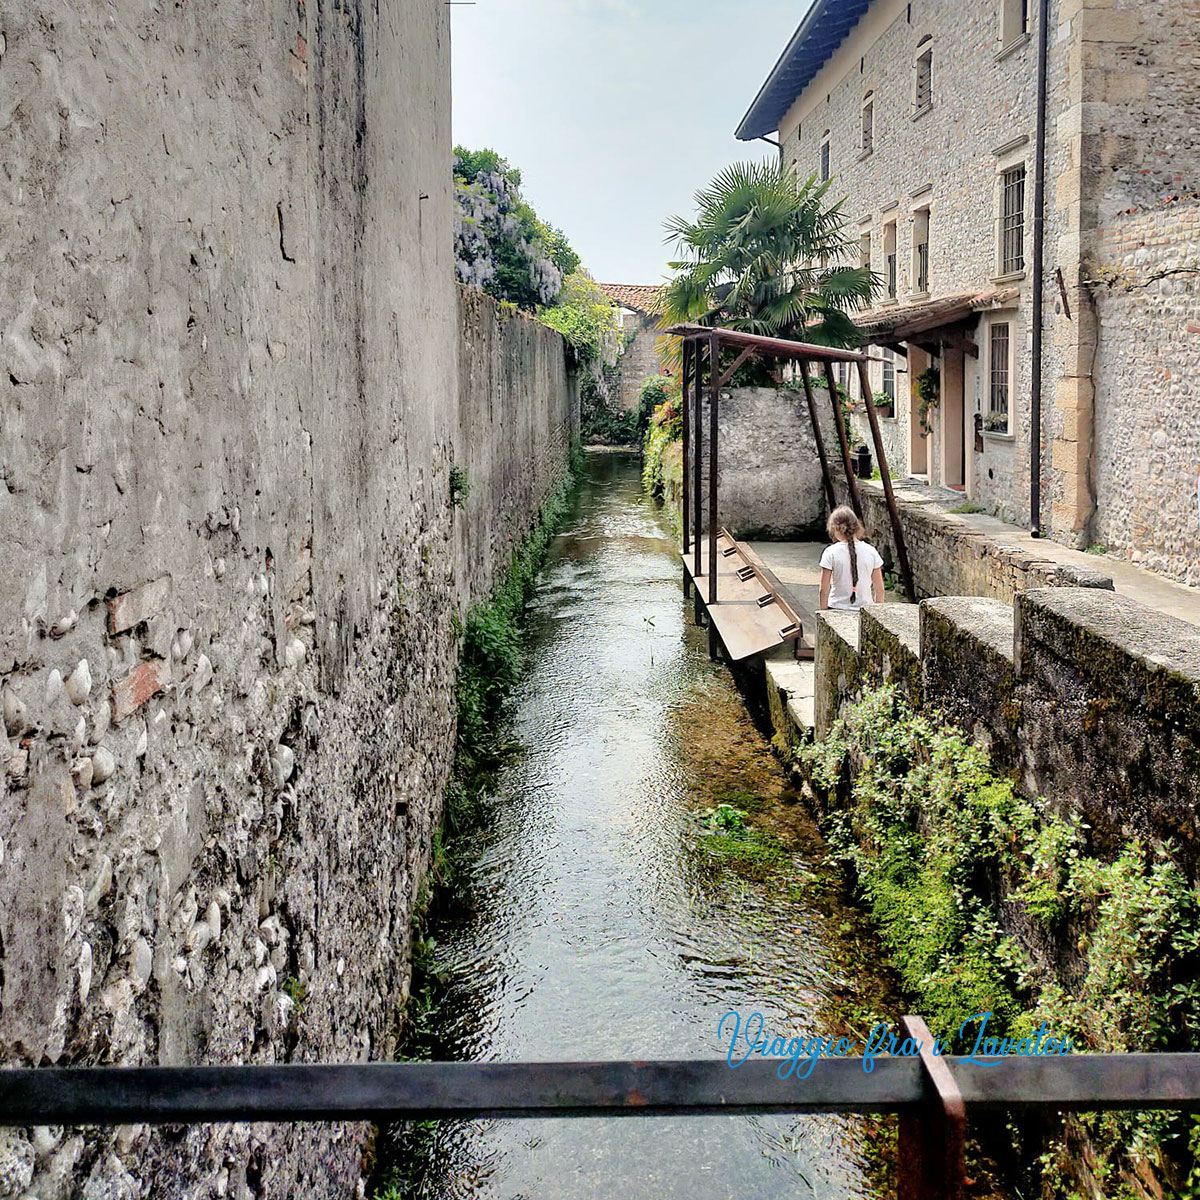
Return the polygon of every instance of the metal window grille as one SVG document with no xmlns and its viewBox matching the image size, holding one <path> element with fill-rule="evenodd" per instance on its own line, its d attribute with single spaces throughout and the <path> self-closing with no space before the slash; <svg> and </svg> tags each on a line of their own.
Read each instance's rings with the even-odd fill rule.
<svg viewBox="0 0 1200 1200">
<path fill-rule="evenodd" d="M 893 352 L 885 349 L 883 353 L 882 384 L 882 390 L 890 405 L 894 404 L 896 399 L 896 377 Z"/>
<path fill-rule="evenodd" d="M 873 149 L 873 102 L 869 102 L 864 105 L 862 112 L 862 149 L 865 154 L 870 154 Z"/>
<path fill-rule="evenodd" d="M 820 177 L 822 182 L 827 181 L 830 176 L 830 145 L 828 141 L 824 141 L 821 146 L 820 157 Z"/>
<path fill-rule="evenodd" d="M 893 250 L 885 256 L 887 298 L 895 299 L 897 293 L 897 253 Z"/>
<path fill-rule="evenodd" d="M 915 105 L 915 112 L 919 113 L 930 107 L 932 102 L 932 49 L 928 49 L 917 59 L 917 67 Z"/>
<path fill-rule="evenodd" d="M 990 389 L 988 429 L 1007 433 L 1009 426 L 1010 368 L 1010 325 L 1005 322 L 993 324 L 990 328 Z"/>
<path fill-rule="evenodd" d="M 925 240 L 916 244 L 916 291 L 921 294 L 929 291 L 929 251 L 928 234 Z"/>
<path fill-rule="evenodd" d="M 1002 172 L 1001 261 L 1001 274 L 1016 273 L 1024 268 L 1024 202 L 1026 170 L 1023 164 Z"/>
</svg>

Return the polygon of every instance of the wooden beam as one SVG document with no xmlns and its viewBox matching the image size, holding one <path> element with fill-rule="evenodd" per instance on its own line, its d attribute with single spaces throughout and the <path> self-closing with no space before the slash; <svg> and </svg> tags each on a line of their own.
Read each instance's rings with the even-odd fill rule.
<svg viewBox="0 0 1200 1200">
<path fill-rule="evenodd" d="M 915 588 L 903 530 L 893 489 L 892 482 L 880 431 L 866 364 L 859 363 L 860 383 L 880 472 L 901 570 L 901 574 L 910 600 L 916 601 Z"/>
<path fill-rule="evenodd" d="M 808 360 L 801 360 L 799 364 L 803 386 L 821 468 L 824 489 L 830 512 L 836 507 L 836 497 L 831 473 L 819 424 L 817 409 L 808 370 Z"/>
<path fill-rule="evenodd" d="M 718 385 L 719 389 L 725 387 L 729 380 L 737 369 L 751 356 L 757 352 L 754 346 L 747 346 L 739 355 L 727 371 L 722 374 Z"/>
<path fill-rule="evenodd" d="M 690 446 L 689 377 L 693 358 L 693 348 L 690 342 L 684 342 L 682 348 L 682 487 L 681 491 L 682 541 L 682 554 L 686 557 L 690 548 L 689 476 L 690 464 L 689 452 Z"/>
<path fill-rule="evenodd" d="M 710 377 L 711 390 L 710 396 L 709 494 L 708 498 L 709 516 L 708 538 L 709 544 L 709 605 L 717 603 L 717 573 L 718 507 L 718 416 L 720 381 L 718 374 L 719 366 L 719 342 L 715 332 L 709 337 Z"/>
<path fill-rule="evenodd" d="M 842 456 L 852 507 L 861 520 L 863 512 L 855 475 L 852 466 L 845 422 L 840 405 L 836 383 L 831 363 L 827 361 L 823 364 Z M 866 368 L 865 360 L 859 362 L 860 371 L 865 372 Z"/>
</svg>

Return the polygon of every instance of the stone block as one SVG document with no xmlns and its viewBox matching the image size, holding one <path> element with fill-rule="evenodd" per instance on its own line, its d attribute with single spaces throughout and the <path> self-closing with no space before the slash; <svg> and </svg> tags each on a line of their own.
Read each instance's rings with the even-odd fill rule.
<svg viewBox="0 0 1200 1200">
<path fill-rule="evenodd" d="M 859 693 L 861 674 L 859 652 L 860 617 L 857 613 L 830 611 L 817 613 L 815 640 L 814 719 L 816 738 L 825 737 L 837 718 L 843 704 Z"/>
<path fill-rule="evenodd" d="M 162 612 L 171 597 L 172 581 L 168 574 L 108 600 L 108 632 L 114 635 L 124 632 Z"/>
<path fill-rule="evenodd" d="M 895 683 L 913 704 L 920 704 L 923 693 L 922 673 L 919 648 L 920 612 L 918 606 L 905 604 L 870 605 L 861 612 L 860 651 L 864 672 L 876 683 Z"/>
<path fill-rule="evenodd" d="M 112 719 L 115 724 L 123 721 L 152 696 L 164 690 L 171 683 L 171 668 L 168 660 L 153 659 L 141 663 L 126 676 L 113 685 L 112 700 Z"/>
<path fill-rule="evenodd" d="M 1020 717 L 1014 698 L 1014 607 L 995 599 L 975 597 L 945 597 L 923 601 L 920 606 L 920 639 L 925 703 L 934 706 L 988 748 L 998 765 L 1009 766 L 1014 760 L 1013 734 Z"/>
<path fill-rule="evenodd" d="M 1074 804 L 1086 817 L 1102 850 L 1115 850 L 1131 835 L 1173 840 L 1192 870 L 1200 855 L 1195 826 L 1200 797 L 1200 627 L 1152 610 L 1127 597 L 1098 589 L 1031 589 L 1017 598 L 1014 666 L 1022 718 L 1020 741 L 1027 787 Z"/>
</svg>

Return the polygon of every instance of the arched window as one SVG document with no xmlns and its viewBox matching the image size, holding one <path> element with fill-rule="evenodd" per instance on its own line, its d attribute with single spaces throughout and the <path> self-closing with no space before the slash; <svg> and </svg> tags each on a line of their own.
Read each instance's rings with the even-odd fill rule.
<svg viewBox="0 0 1200 1200">
<path fill-rule="evenodd" d="M 918 44 L 915 62 L 914 95 L 914 117 L 928 111 L 932 106 L 932 67 L 933 47 L 931 35 L 925 35 Z"/>
<path fill-rule="evenodd" d="M 861 149 L 864 156 L 872 153 L 874 140 L 874 129 L 873 125 L 874 109 L 873 91 L 868 91 L 865 95 L 862 105 L 861 120 Z"/>
</svg>

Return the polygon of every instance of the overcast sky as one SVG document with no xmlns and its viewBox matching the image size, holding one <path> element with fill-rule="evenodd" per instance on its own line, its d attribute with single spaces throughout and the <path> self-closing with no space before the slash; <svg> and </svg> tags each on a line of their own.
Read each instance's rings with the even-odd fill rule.
<svg viewBox="0 0 1200 1200">
<path fill-rule="evenodd" d="M 474 149 L 491 146 L 522 171 L 524 195 L 543 219 L 562 228 L 592 274 L 603 282 L 658 283 L 671 253 L 663 241 L 662 221 L 672 214 L 693 212 L 693 194 L 729 162 L 775 153 L 765 142 L 739 143 L 732 133 L 805 13 L 809 0 L 477 0 L 477 4 L 452 6 L 454 141 Z"/>
</svg>

